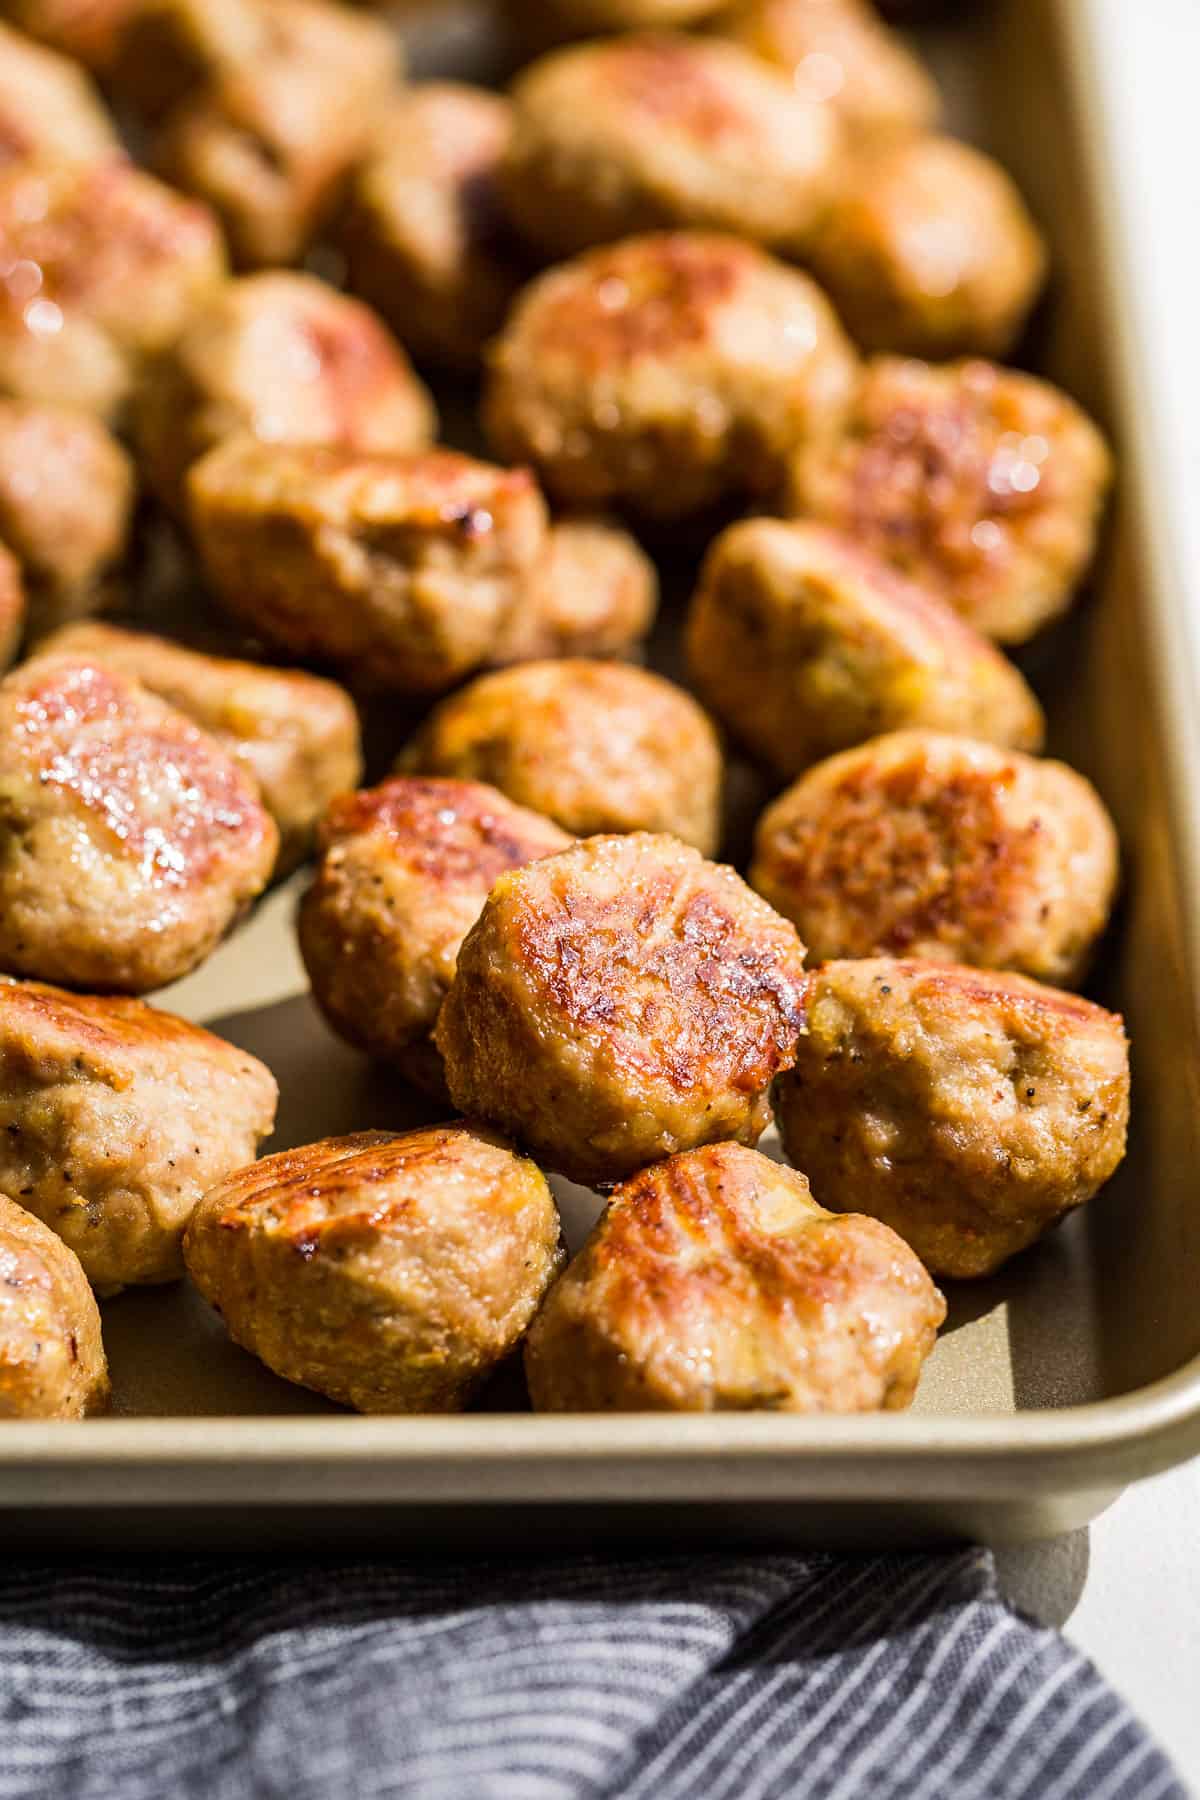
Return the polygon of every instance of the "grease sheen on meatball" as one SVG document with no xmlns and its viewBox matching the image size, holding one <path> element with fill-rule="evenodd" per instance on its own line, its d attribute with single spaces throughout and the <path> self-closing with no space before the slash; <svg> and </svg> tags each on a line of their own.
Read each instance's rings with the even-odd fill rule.
<svg viewBox="0 0 1200 1800">
<path fill-rule="evenodd" d="M 1115 831 L 1103 803 L 1087 780 L 1061 763 L 1036 759 L 966 738 L 909 730 L 879 738 L 816 765 L 766 810 L 758 829 L 750 880 L 800 930 L 818 959 L 899 954 L 1002 968 L 1069 985 L 1080 978 L 1112 904 L 1119 867 Z"/>
<path fill-rule="evenodd" d="M 683 36 L 651 35 L 596 42 L 554 52 L 525 70 L 512 89 L 515 120 L 501 179 L 506 207 L 519 232 L 550 256 L 563 256 L 639 232 L 678 226 L 735 232 L 770 246 L 795 251 L 808 241 L 834 190 L 840 138 L 835 119 L 769 65 L 732 43 Z"/>
<path fill-rule="evenodd" d="M 337 684 L 305 672 L 209 655 L 151 634 L 127 630 L 99 621 L 66 627 L 39 646 L 39 654 L 71 654 L 112 669 L 135 680 L 195 722 L 222 744 L 253 780 L 281 835 L 276 874 L 300 861 L 311 845 L 317 823 L 332 798 L 356 787 L 362 764 L 358 716 L 352 698 Z"/>
<path fill-rule="evenodd" d="M 1044 728 L 1040 705 L 1016 668 L 947 606 L 843 535 L 807 523 L 757 519 L 734 524 L 718 537 L 708 553 L 688 616 L 687 649 L 693 678 L 707 703 L 751 751 L 784 776 L 793 776 L 818 759 L 882 733 L 912 725 L 959 732 L 1015 748 L 1039 750 Z"/>
<path fill-rule="evenodd" d="M 938 367 L 917 361 L 881 357 L 868 364 L 844 432 L 835 446 L 800 452 L 793 467 L 792 509 L 842 530 L 947 601 L 976 629 L 1004 643 L 1022 643 L 1068 608 L 1092 555 L 1112 468 L 1108 450 L 1095 425 L 1063 392 L 1030 376 L 976 360 Z"/>
<path fill-rule="evenodd" d="M 176 511 L 183 510 L 185 473 L 198 457 L 227 438 L 248 431 L 267 443 L 330 443 L 365 452 L 407 452 L 423 448 L 435 432 L 433 404 L 399 344 L 369 308 L 308 275 L 278 271 L 228 282 L 155 366 L 139 401 L 134 427 L 145 473 L 161 499 Z"/>
<path fill-rule="evenodd" d="M 686 1152 L 647 1168 L 619 1187 L 587 1243 L 551 1291 L 529 1335 L 524 1363 L 535 1409 L 544 1411 L 747 1410 L 842 1413 L 907 1407 L 946 1311 L 943 1300 L 914 1254 L 893 1231 L 864 1216 L 830 1214 L 813 1201 L 806 1178 L 749 1149 L 726 1142 Z"/>
<path fill-rule="evenodd" d="M 91 1282 L 101 1289 L 174 1280 L 182 1274 L 180 1242 L 184 1225 L 198 1199 L 216 1180 L 253 1159 L 259 1141 L 272 1130 L 277 1096 L 275 1080 L 259 1060 L 199 1027 L 133 999 L 76 995 L 44 984 L 0 979 L 0 1191 L 13 1194 L 70 1245 Z"/>
<path fill-rule="evenodd" d="M 184 1241 L 189 1272 L 202 1293 L 219 1309 L 233 1338 L 279 1374 L 369 1414 L 456 1411 L 521 1338 L 562 1259 L 559 1221 L 547 1183 L 538 1168 L 485 1128 L 464 1124 L 397 1135 L 369 1131 L 275 1155 L 229 1177 L 206 1196 L 194 1214 Z"/>
<path fill-rule="evenodd" d="M 668 832 L 711 855 L 719 837 L 722 764 L 720 745 L 710 721 L 688 694 L 660 676 L 625 664 L 580 658 L 527 663 L 479 677 L 437 706 L 400 760 L 405 770 L 490 782 L 513 800 L 551 818 L 575 836 L 622 831 Z"/>
<path fill-rule="evenodd" d="M 857 359 L 823 294 L 807 277 L 733 237 L 665 232 L 590 252 L 537 278 L 523 291 L 492 351 L 484 398 L 484 424 L 503 456 L 530 461 L 562 504 L 586 507 L 622 503 L 649 515 L 673 520 L 701 510 L 730 495 L 773 495 L 801 444 L 826 443 L 850 404 L 857 373 Z"/>
<path fill-rule="evenodd" d="M 499 878 L 459 953 L 457 971 L 434 1032 L 453 1099 L 462 1110 L 492 1119 L 559 1171 L 594 1186 L 618 1181 L 657 1158 L 724 1138 L 754 1144 L 769 1120 L 767 1089 L 774 1075 L 791 1064 L 804 1017 L 803 947 L 793 929 L 747 888 L 732 869 L 711 864 L 675 839 L 642 833 L 621 837 L 597 837 Z"/>
<path fill-rule="evenodd" d="M 191 469 L 188 484 L 191 518 L 200 555 L 223 606 L 273 643 L 296 655 L 323 657 L 351 671 L 363 685 L 419 695 L 445 690 L 484 661 L 535 573 L 544 552 L 547 523 L 545 504 L 528 470 L 501 468 L 448 450 L 387 457 L 321 446 L 275 446 L 244 436 L 218 446 Z"/>
<path fill-rule="evenodd" d="M 355 173 L 342 240 L 348 261 L 350 286 L 375 305 L 417 355 L 473 368 L 483 345 L 500 326 L 519 279 L 495 181 L 511 131 L 511 107 L 504 97 L 460 83 L 427 82 L 405 91 L 391 104 L 370 152 Z"/>
<path fill-rule="evenodd" d="M 0 967 L 12 972 L 89 988 L 137 993 L 161 986 L 187 973 L 205 958 L 266 883 L 275 859 L 279 836 L 251 781 L 218 743 L 137 683 L 85 659 L 55 655 L 24 664 L 0 682 Z"/>
<path fill-rule="evenodd" d="M 795 1068 L 776 1085 L 776 1112 L 788 1157 L 806 1170 L 822 1206 L 871 1214 L 899 1232 L 935 1275 L 969 1278 L 988 1274 L 1097 1192 L 1123 1159 L 1129 1104 L 1128 1050 L 1121 1018 L 1092 1003 L 1018 976 L 943 965 L 880 959 L 828 964 L 814 972 L 808 1034 L 800 1043 Z"/>
<path fill-rule="evenodd" d="M 567 847 L 571 839 L 549 820 L 509 801 L 499 791 L 480 782 L 395 776 L 376 787 L 344 796 L 331 807 L 321 827 L 319 861 L 298 915 L 300 949 L 321 1011 L 338 1034 L 374 1056 L 397 1060 L 409 1078 L 441 1095 L 444 1091 L 437 1054 L 428 1040 L 453 977 L 460 943 L 479 915 L 495 880 L 504 872 Z"/>
<path fill-rule="evenodd" d="M 0 1419 L 76 1419 L 108 1409 L 110 1385 L 97 1304 L 77 1258 L 62 1240 L 22 1207 L 0 1193 Z"/>
</svg>

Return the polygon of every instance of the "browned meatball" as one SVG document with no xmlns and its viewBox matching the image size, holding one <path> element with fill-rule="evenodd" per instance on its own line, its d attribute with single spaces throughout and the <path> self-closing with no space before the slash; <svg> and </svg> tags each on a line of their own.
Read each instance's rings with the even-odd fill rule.
<svg viewBox="0 0 1200 1800">
<path fill-rule="evenodd" d="M 1011 974 L 993 974 L 956 966 L 880 960 L 829 963 L 814 974 L 808 1035 L 801 1040 L 795 1067 L 776 1087 L 776 1111 L 788 1156 L 807 1171 L 823 1206 L 869 1213 L 900 1233 L 935 1274 L 965 1278 L 987 1275 L 1102 1187 L 1124 1156 L 1129 1098 L 1127 1046 L 1121 1018 L 1087 1001 Z"/>
<path fill-rule="evenodd" d="M 205 1197 L 186 1230 L 185 1251 L 189 1272 L 203 1294 L 218 1307 L 235 1340 L 278 1373 L 366 1413 L 455 1411 L 463 1407 L 483 1379 L 516 1346 L 562 1261 L 559 1221 L 546 1181 L 537 1168 L 487 1129 L 462 1124 L 397 1135 L 369 1131 L 275 1155 L 229 1177 Z"/>
<path fill-rule="evenodd" d="M 1046 260 L 1042 240 L 1015 185 L 999 164 L 970 146 L 947 136 L 919 135 L 899 143 L 889 140 L 860 152 L 814 236 L 808 253 L 813 267 L 855 339 L 867 349 L 941 358 L 968 354 L 1002 355 L 1013 346 L 1043 283 Z"/>
<path fill-rule="evenodd" d="M 64 653 L 82 657 L 138 681 L 215 737 L 253 779 L 281 837 L 276 873 L 295 865 L 311 848 L 317 823 L 332 798 L 354 788 L 361 776 L 362 760 L 358 716 L 351 697 L 335 683 L 310 674 L 208 655 L 159 637 L 96 622 L 67 627 L 40 646 L 40 654 Z"/>
<path fill-rule="evenodd" d="M 869 363 L 844 435 L 834 450 L 799 454 L 794 470 L 793 509 L 838 527 L 946 600 L 977 629 L 1002 642 L 1020 643 L 1067 609 L 1091 558 L 1111 471 L 1110 455 L 1096 427 L 1064 393 L 1032 377 L 977 361 L 938 367 L 883 357 Z"/>
<path fill-rule="evenodd" d="M 342 240 L 348 261 L 349 285 L 378 308 L 417 355 L 473 368 L 483 346 L 500 325 L 519 280 L 496 189 L 496 173 L 511 131 L 511 107 L 503 97 L 464 84 L 432 82 L 413 87 L 392 103 L 372 151 L 355 173 Z"/>
<path fill-rule="evenodd" d="M 830 1214 L 813 1201 L 806 1178 L 741 1145 L 723 1143 L 692 1150 L 643 1170 L 619 1188 L 586 1244 L 552 1289 L 528 1336 L 524 1364 L 535 1409 L 544 1411 L 747 1410 L 844 1413 L 907 1407 L 945 1314 L 945 1303 L 915 1255 L 893 1231 L 866 1216 Z"/>
<path fill-rule="evenodd" d="M 72 406 L 112 419 L 122 412 L 146 359 L 174 339 L 191 311 L 214 291 L 225 274 L 220 234 L 207 209 L 185 199 L 118 157 L 86 165 L 26 161 L 0 171 L 0 262 L 11 272 L 0 284 L 0 391 L 19 397 Z"/>
<path fill-rule="evenodd" d="M 201 1194 L 230 1171 L 253 1159 L 258 1144 L 273 1128 L 277 1095 L 275 1080 L 262 1062 L 195 1025 L 132 999 L 78 995 L 41 984 L 0 979 L 0 1190 L 13 1194 L 69 1244 L 92 1283 L 101 1289 L 174 1280 L 182 1274 L 181 1239 L 185 1223 Z"/>
<path fill-rule="evenodd" d="M 23 32 L 80 62 L 97 73 L 107 74 L 112 66 L 122 31 L 127 20 L 142 4 L 144 0 L 4 0 L 0 12 Z"/>
<path fill-rule="evenodd" d="M 50 1229 L 10 1199 L 0 1193 L 0 1419 L 75 1419 L 106 1410 L 111 1393 L 97 1304 L 76 1256 Z"/>
<path fill-rule="evenodd" d="M 739 0 L 714 20 L 715 29 L 786 72 L 802 95 L 828 106 L 841 121 L 853 142 L 869 135 L 902 133 L 934 125 L 940 108 L 938 91 L 929 72 L 899 37 L 884 26 L 872 6 L 860 0 Z"/>
<path fill-rule="evenodd" d="M 805 1014 L 804 950 L 796 934 L 727 867 L 714 865 L 673 838 L 642 834 L 594 838 L 499 878 L 459 954 L 456 974 L 434 1032 L 453 1099 L 462 1110 L 491 1118 L 565 1175 L 592 1185 L 612 1184 L 660 1157 L 719 1140 L 755 1143 L 769 1120 L 768 1087 L 774 1075 L 791 1064 Z"/>
<path fill-rule="evenodd" d="M 766 811 L 759 825 L 750 880 L 757 890 L 796 924 L 818 959 L 896 953 L 1002 968 L 1068 984 L 1080 978 L 1112 905 L 1117 876 L 1117 841 L 1111 821 L 1094 788 L 1071 768 L 965 738 L 914 730 L 881 737 L 816 765 Z"/>
<path fill-rule="evenodd" d="M 528 471 L 503 469 L 447 450 L 392 457 L 319 447 L 264 445 L 248 435 L 222 444 L 194 465 L 188 481 L 192 524 L 205 566 L 223 604 L 271 641 L 296 654 L 324 657 L 352 671 L 363 684 L 415 694 L 443 691 L 484 661 L 540 562 L 547 532 L 544 503 Z"/>
<path fill-rule="evenodd" d="M 116 133 L 108 114 L 86 75 L 75 63 L 0 23 L 0 164 L 31 157 L 84 162 L 113 155 L 120 150 Z"/>
<path fill-rule="evenodd" d="M 497 665 L 546 658 L 625 656 L 637 650 L 653 624 L 658 602 L 658 582 L 654 565 L 630 534 L 605 518 L 580 515 L 553 523 L 544 556 L 534 578 L 493 648 L 489 661 Z"/>
<path fill-rule="evenodd" d="M 819 289 L 801 273 L 732 238 L 675 232 L 638 238 L 585 255 L 538 278 L 523 292 L 493 349 L 484 400 L 485 425 L 504 456 L 533 463 L 552 492 L 566 505 L 597 506 L 621 502 L 662 518 L 676 518 L 701 510 L 728 495 L 774 494 L 792 454 L 805 442 L 825 443 L 849 405 L 857 371 L 855 355 Z"/>
<path fill-rule="evenodd" d="M 722 764 L 720 745 L 711 723 L 689 695 L 662 677 L 626 664 L 580 659 L 524 663 L 477 679 L 436 707 L 401 761 L 405 770 L 490 782 L 513 800 L 551 818 L 574 835 L 635 831 L 668 832 L 711 855 L 719 837 Z"/>
<path fill-rule="evenodd" d="M 961 732 L 1014 748 L 1039 750 L 1043 736 L 1042 709 L 1014 665 L 948 607 L 843 535 L 815 525 L 757 519 L 733 525 L 715 541 L 706 559 L 688 617 L 687 644 L 692 676 L 707 703 L 754 754 L 788 778 L 818 759 L 884 732 L 914 725 Z"/>
<path fill-rule="evenodd" d="M 136 488 L 131 460 L 102 423 L 86 413 L 36 403 L 0 400 L 0 539 L 20 560 L 30 608 L 29 627 L 34 636 L 103 604 L 107 594 L 106 580 L 127 549 Z"/>
<path fill-rule="evenodd" d="M 678 36 L 617 38 L 556 51 L 526 70 L 513 87 L 514 120 L 501 180 L 508 213 L 521 233 L 542 252 L 561 257 L 638 232 L 673 226 L 733 232 L 792 252 L 806 245 L 833 193 L 840 137 L 831 113 L 802 96 L 784 76 L 732 43 Z"/>
<path fill-rule="evenodd" d="M 275 861 L 278 834 L 251 781 L 219 744 L 170 707 L 125 677 L 79 657 L 50 657 L 25 664 L 0 682 L 0 969 L 83 987 L 137 993 L 165 985 L 200 964 L 264 885 Z"/>
<path fill-rule="evenodd" d="M 318 1005 L 335 1031 L 373 1056 L 395 1060 L 418 1086 L 444 1094 L 440 1060 L 429 1038 L 451 982 L 461 941 L 480 914 L 492 885 L 501 874 L 569 846 L 570 838 L 548 819 L 512 803 L 494 788 L 472 781 L 395 777 L 374 788 L 347 795 L 333 805 L 322 825 L 316 877 L 299 907 L 299 945 Z"/>
<path fill-rule="evenodd" d="M 370 309 L 308 275 L 278 272 L 228 282 L 157 365 L 140 399 L 135 429 L 146 474 L 161 498 L 176 511 L 183 510 L 185 473 L 196 458 L 229 436 L 248 431 L 268 443 L 326 443 L 369 452 L 404 452 L 424 447 L 437 424 L 430 396 L 413 372 L 404 351 Z"/>
<path fill-rule="evenodd" d="M 151 149 L 154 166 L 169 180 L 211 204 L 224 224 L 236 264 L 253 269 L 298 259 L 331 210 L 354 163 L 367 147 L 398 74 L 396 35 L 386 24 L 325 0 L 255 0 L 255 47 L 249 58 L 222 59 L 209 81 L 170 112 Z"/>
</svg>

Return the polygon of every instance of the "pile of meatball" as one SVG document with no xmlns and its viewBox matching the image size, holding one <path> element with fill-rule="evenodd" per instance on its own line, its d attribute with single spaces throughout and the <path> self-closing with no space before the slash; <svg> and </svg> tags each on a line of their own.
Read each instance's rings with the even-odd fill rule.
<svg viewBox="0 0 1200 1800">
<path fill-rule="evenodd" d="M 1124 1155 L 1130 1077 L 1122 1019 L 1078 995 L 1118 885 L 1116 833 L 1093 787 L 1043 752 L 1044 717 L 1019 660 L 1073 604 L 1092 558 L 1111 470 L 1102 434 L 1071 397 L 1015 366 L 1047 273 L 1042 238 L 1013 182 L 988 156 L 941 132 L 935 83 L 863 0 L 511 0 L 504 13 L 519 71 L 505 91 L 403 79 L 394 24 L 332 0 L 4 0 L 0 7 L 0 806 L 0 1416 L 76 1418 L 109 1402 L 98 1295 L 190 1277 L 239 1343 L 282 1377 L 369 1413 L 459 1409 L 519 1346 L 535 1409 L 863 1411 L 907 1406 L 947 1309 L 934 1280 L 986 1277 L 1099 1191 Z M 426 1095 L 436 1126 L 398 1133 L 377 1117 L 354 1135 L 255 1157 L 274 1127 L 276 1080 L 258 1059 L 142 998 L 200 967 L 270 884 L 304 864 L 296 926 L 316 1004 L 331 1030 Z M 601 1191 L 599 1222 L 568 1264 L 549 1173 Z M 737 873 L 727 803 L 730 771 L 753 768 L 767 801 Z M 140 597 L 163 540 L 181 570 L 168 635 L 146 631 Z M 491 460 L 439 441 L 438 405 L 470 414 Z M 688 687 L 646 667 L 650 633 L 678 648 Z M 386 748 L 364 779 L 363 716 Z M 691 598 L 659 609 L 658 569 Z M 755 1148 L 774 1120 L 785 1162 Z"/>
</svg>

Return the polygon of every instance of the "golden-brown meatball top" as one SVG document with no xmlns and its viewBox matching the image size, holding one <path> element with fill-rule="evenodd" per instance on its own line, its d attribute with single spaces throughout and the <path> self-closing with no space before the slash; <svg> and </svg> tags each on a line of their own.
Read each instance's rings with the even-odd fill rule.
<svg viewBox="0 0 1200 1800">
<path fill-rule="evenodd" d="M 583 1249 L 552 1289 L 528 1336 L 525 1365 L 534 1407 L 544 1411 L 640 1410 L 842 1412 L 903 1408 L 910 1403 L 946 1305 L 919 1261 L 895 1233 L 871 1218 L 830 1214 L 813 1201 L 806 1178 L 739 1144 L 721 1143 L 686 1152 L 644 1169 L 619 1187 Z"/>
<path fill-rule="evenodd" d="M 459 953 L 457 971 L 435 1030 L 452 1098 L 462 1110 L 490 1118 L 571 1178 L 599 1186 L 622 1179 L 641 1166 L 677 1151 L 725 1139 L 754 1144 L 769 1120 L 767 1089 L 774 1074 L 791 1064 L 804 1016 L 803 948 L 793 928 L 750 891 L 731 868 L 714 865 L 673 838 L 640 833 L 622 837 L 597 837 L 499 878 Z"/>
<path fill-rule="evenodd" d="M 0 1419 L 75 1419 L 107 1409 L 110 1387 L 97 1304 L 77 1258 L 64 1242 L 24 1208 L 0 1193 Z"/>
<path fill-rule="evenodd" d="M 938 964 L 881 959 L 830 963 L 814 972 L 808 1033 L 800 1042 L 795 1067 L 776 1084 L 776 1114 L 789 1158 L 806 1171 L 822 1206 L 870 1214 L 897 1230 L 935 1275 L 967 1278 L 988 1274 L 1101 1188 L 1124 1156 L 1129 1097 L 1128 1051 L 1121 1018 L 1092 1003 L 1020 977 Z"/>
</svg>

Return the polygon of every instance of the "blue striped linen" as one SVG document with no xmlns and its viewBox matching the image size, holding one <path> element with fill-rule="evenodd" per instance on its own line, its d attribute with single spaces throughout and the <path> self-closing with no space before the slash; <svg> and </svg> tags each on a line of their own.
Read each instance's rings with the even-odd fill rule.
<svg viewBox="0 0 1200 1800">
<path fill-rule="evenodd" d="M 0 1800 L 371 1800 L 378 1795 L 437 1800 L 763 1800 L 778 1796 L 862 1800 L 1184 1800 L 1185 1789 L 1166 1759 L 1088 1661 L 1056 1632 L 1020 1618 L 1000 1598 L 987 1552 L 856 1557 L 815 1554 L 621 1556 L 493 1563 L 383 1560 L 78 1562 L 10 1569 L 0 1578 Z"/>
</svg>

